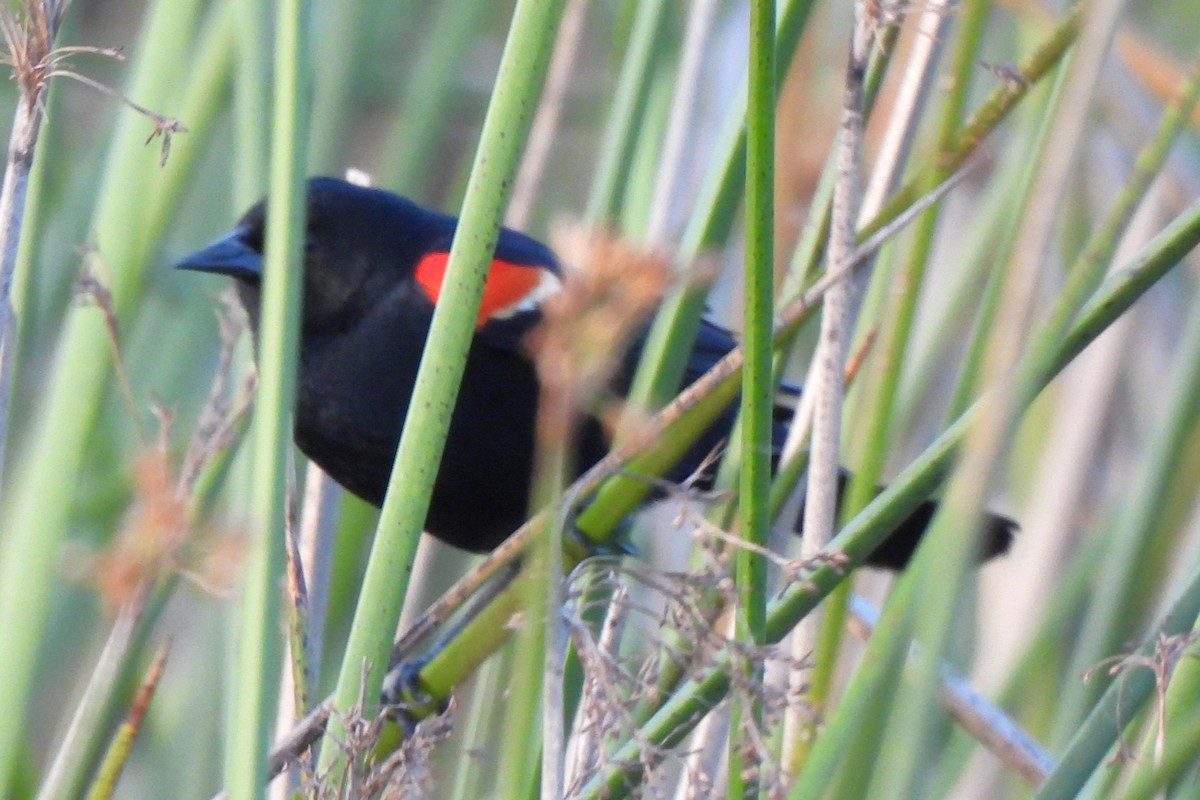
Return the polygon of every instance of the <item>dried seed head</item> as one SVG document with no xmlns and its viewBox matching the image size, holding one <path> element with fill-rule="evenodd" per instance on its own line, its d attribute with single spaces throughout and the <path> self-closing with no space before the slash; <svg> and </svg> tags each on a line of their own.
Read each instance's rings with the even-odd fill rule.
<svg viewBox="0 0 1200 800">
<path fill-rule="evenodd" d="M 673 275 L 668 255 L 661 251 L 652 250 L 602 231 L 590 230 L 577 224 L 561 223 L 555 225 L 550 240 L 562 259 L 566 274 L 563 290 L 546 300 L 543 306 L 545 321 L 530 339 L 544 387 L 559 387 L 570 393 L 576 404 L 591 401 L 604 387 L 619 363 L 627 342 L 654 309 Z"/>
</svg>

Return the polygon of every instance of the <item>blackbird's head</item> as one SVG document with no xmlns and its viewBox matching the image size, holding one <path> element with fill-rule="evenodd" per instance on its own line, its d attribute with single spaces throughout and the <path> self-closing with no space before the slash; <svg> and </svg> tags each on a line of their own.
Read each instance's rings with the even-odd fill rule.
<svg viewBox="0 0 1200 800">
<path fill-rule="evenodd" d="M 390 193 L 351 184 L 338 178 L 312 178 L 307 182 L 303 266 L 303 332 L 312 335 L 350 328 L 390 291 L 411 282 L 412 264 L 433 240 L 451 239 L 454 221 Z M 234 279 L 240 301 L 249 315 L 252 327 L 258 330 L 260 293 L 266 235 L 267 201 L 263 199 L 248 210 L 230 233 L 180 261 L 176 268 L 227 275 Z"/>
</svg>

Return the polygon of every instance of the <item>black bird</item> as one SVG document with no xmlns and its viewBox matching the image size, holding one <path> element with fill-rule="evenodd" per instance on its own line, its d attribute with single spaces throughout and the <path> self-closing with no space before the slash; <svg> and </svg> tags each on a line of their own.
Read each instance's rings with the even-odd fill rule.
<svg viewBox="0 0 1200 800">
<path fill-rule="evenodd" d="M 321 176 L 308 181 L 299 380 L 295 425 L 296 445 L 344 487 L 377 507 L 382 503 L 457 221 L 388 192 Z M 539 302 L 559 285 L 559 263 L 545 245 L 514 230 L 501 230 L 425 525 L 427 531 L 448 544 L 478 553 L 493 549 L 526 519 L 532 475 L 539 381 L 522 339 L 541 319 Z M 253 326 L 257 331 L 266 201 L 249 209 L 230 234 L 179 262 L 178 268 L 230 275 Z M 936 507 L 930 500 L 916 509 L 866 560 L 870 565 L 899 570 L 907 564 Z M 686 364 L 685 385 L 700 376 L 737 344 L 728 332 L 705 321 Z M 693 472 L 711 450 L 728 435 L 734 418 L 731 408 L 665 477 L 679 481 Z M 609 445 L 598 421 L 586 418 L 580 429 L 575 455 L 581 472 L 606 455 Z M 1000 515 L 988 515 L 981 547 L 984 559 L 1006 552 L 1016 525 Z M 611 387 L 618 394 L 626 393 L 644 341 L 639 337 L 630 349 Z M 776 425 L 775 442 L 781 445 L 787 429 Z"/>
</svg>

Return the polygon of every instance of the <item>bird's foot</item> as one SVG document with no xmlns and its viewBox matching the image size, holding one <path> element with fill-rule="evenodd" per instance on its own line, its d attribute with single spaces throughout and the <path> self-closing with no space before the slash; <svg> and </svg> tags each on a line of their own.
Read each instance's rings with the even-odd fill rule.
<svg viewBox="0 0 1200 800">
<path fill-rule="evenodd" d="M 425 656 L 396 663 L 385 675 L 381 695 L 381 704 L 388 717 L 397 723 L 406 739 L 414 735 L 417 726 L 422 720 L 441 713 L 446 709 L 449 701 L 436 699 L 422 684 L 420 674 L 429 659 Z"/>
<path fill-rule="evenodd" d="M 565 534 L 565 548 L 581 561 L 587 558 L 598 557 L 617 557 L 630 556 L 636 554 L 636 550 L 629 538 L 629 526 L 623 525 L 609 537 L 602 541 L 594 539 L 578 528 L 572 525 Z"/>
</svg>

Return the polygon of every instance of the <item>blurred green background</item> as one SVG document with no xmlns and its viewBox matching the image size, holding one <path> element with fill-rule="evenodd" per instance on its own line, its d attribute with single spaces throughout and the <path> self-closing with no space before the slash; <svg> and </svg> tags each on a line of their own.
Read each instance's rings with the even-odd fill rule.
<svg viewBox="0 0 1200 800">
<path fill-rule="evenodd" d="M 111 96 L 62 76 L 54 79 L 37 154 L 14 294 L 17 345 L 4 490 L 6 537 L 15 526 L 47 526 L 46 615 L 40 619 L 12 798 L 35 796 L 110 631 L 114 598 L 96 590 L 107 546 L 155 498 L 135 471 L 156 442 L 156 405 L 168 411 L 167 460 L 178 470 L 217 367 L 219 280 L 171 270 L 174 261 L 223 232 L 265 189 L 271 17 L 254 3 L 161 0 L 157 3 L 77 1 L 67 14 L 60 44 L 123 49 L 125 60 L 78 52 L 65 65 L 190 128 L 172 137 L 165 167 L 151 122 Z M 1153 622 L 1198 568 L 1196 406 L 1175 376 L 1187 370 L 1189 318 L 1195 318 L 1195 257 L 1166 277 L 1030 408 L 1012 442 L 989 504 L 1018 518 L 1023 528 L 1012 554 L 980 572 L 949 655 L 1053 753 L 1060 752 L 1103 687 L 1081 682 L 1081 671 L 1154 635 Z M 508 0 L 347 0 L 314 3 L 310 31 L 313 59 L 310 173 L 364 169 L 375 183 L 452 213 L 460 202 L 512 12 Z M 963 367 L 976 320 L 1025 212 L 1019 174 L 1038 151 L 1037 128 L 1065 99 L 1039 88 L 982 145 L 987 158 L 943 204 L 924 267 L 912 335 L 905 351 L 888 442 L 864 442 L 867 389 L 851 392 L 842 461 L 854 468 L 865 448 L 881 447 L 890 479 L 942 432 Z M 202 495 L 195 536 L 162 570 L 183 575 L 141 648 L 144 663 L 162 640 L 172 642 L 164 676 L 115 796 L 207 798 L 220 789 L 236 570 L 212 555 L 244 532 L 248 460 L 242 448 Z M 700 4 L 666 2 L 647 72 L 638 78 L 645 100 L 625 130 L 611 130 L 619 76 L 638 23 L 637 1 L 593 0 L 587 7 L 556 131 L 525 229 L 544 237 L 553 218 L 594 209 L 598 168 L 614 135 L 632 142 L 612 212 L 596 218 L 636 237 L 645 235 L 688 15 Z M 1200 6 L 1178 0 L 1129 4 L 1092 103 L 1056 221 L 1054 254 L 1041 269 L 1033 315 L 1040 322 L 1062 290 L 1065 272 L 1118 194 L 1176 82 L 1193 75 Z M 776 253 L 781 280 L 807 217 L 837 126 L 850 4 L 816 3 L 782 87 L 776 134 Z M 747 61 L 747 3 L 716 2 L 663 242 L 677 247 L 736 104 Z M 966 82 L 966 108 L 973 109 L 1048 32 L 1053 21 L 1038 4 L 1012 1 L 987 5 L 976 57 L 954 76 L 948 58 L 917 133 L 914 165 L 930 160 L 940 105 L 955 80 Z M 332 687 L 372 529 L 374 510 L 346 496 L 341 507 L 318 696 Z M 1200 155 L 1194 122 L 1185 126 L 1160 179 L 1149 189 L 1113 266 L 1122 266 L 1199 194 Z M 937 731 L 939 758 L 922 786 L 929 797 L 1025 797 L 1029 791 L 961 732 Z M 74 290 L 84 263 L 112 292 L 132 409 L 113 370 L 103 314 Z M 742 246 L 737 231 L 711 253 L 721 268 L 711 313 L 738 327 Z M 899 42 L 868 130 L 866 164 L 871 167 L 896 96 L 900 68 L 918 35 L 911 17 L 901 17 Z M 860 334 L 880 325 L 899 289 L 887 280 L 910 255 L 908 243 L 885 249 L 859 325 Z M 441 548 L 427 561 L 435 572 L 408 603 L 419 610 L 465 569 L 467 559 Z M 466 750 L 445 749 L 430 797 L 473 796 L 450 789 Z M 1123 796 L 1130 764 L 1092 779 L 1089 796 Z M 816 329 L 808 326 L 789 372 L 802 380 Z M 864 574 L 855 589 L 878 599 L 886 597 L 888 578 Z M 57 490 L 12 508 L 38 481 L 58 474 Z M 849 641 L 842 648 L 842 686 L 861 651 Z M 14 85 L 0 84 L 0 111 L 14 106 Z M 250 361 L 245 340 L 236 353 L 238 377 Z"/>
</svg>

